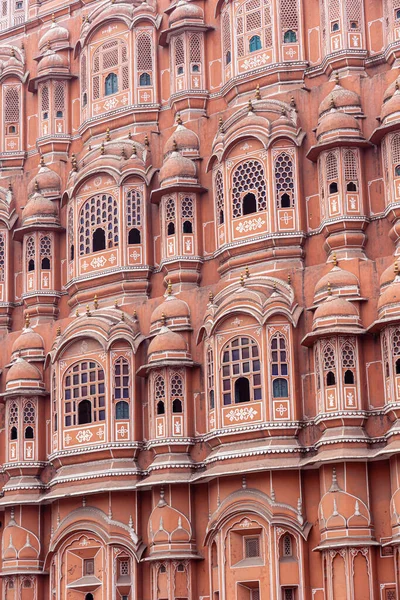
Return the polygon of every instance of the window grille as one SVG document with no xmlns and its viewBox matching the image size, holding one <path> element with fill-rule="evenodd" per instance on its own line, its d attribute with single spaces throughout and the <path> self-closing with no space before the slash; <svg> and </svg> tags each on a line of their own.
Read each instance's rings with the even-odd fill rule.
<svg viewBox="0 0 400 600">
<path fill-rule="evenodd" d="M 35 422 L 35 408 L 34 404 L 30 401 L 28 401 L 24 406 L 23 414 L 23 418 L 24 424 L 34 424 Z"/>
<path fill-rule="evenodd" d="M 254 192 L 257 198 L 257 210 L 260 211 L 266 210 L 267 204 L 267 200 L 266 185 L 263 165 L 258 160 L 249 160 L 238 165 L 233 174 L 232 181 L 233 218 L 235 218 L 243 216 L 243 206 L 242 201 L 246 192 Z"/>
<path fill-rule="evenodd" d="M 57 111 L 62 111 L 62 113 L 65 109 L 65 86 L 64 82 L 55 81 L 54 84 L 54 109 L 57 113 Z"/>
<path fill-rule="evenodd" d="M 44 111 L 49 111 L 49 90 L 47 86 L 43 86 L 41 89 L 41 110 Z"/>
<path fill-rule="evenodd" d="M 134 189 L 127 191 L 126 198 L 127 220 L 127 224 L 128 228 L 133 227 L 140 227 L 142 224 L 141 208 L 142 206 L 142 194 L 139 190 Z"/>
<path fill-rule="evenodd" d="M 136 43 L 137 51 L 137 69 L 140 71 L 153 71 L 153 59 L 152 55 L 153 51 L 153 46 L 151 34 L 143 33 L 138 36 Z"/>
<path fill-rule="evenodd" d="M 245 377 L 249 379 L 251 389 L 253 393 L 253 400 L 262 400 L 261 375 L 261 370 L 258 345 L 255 341 L 248 337 L 237 337 L 229 342 L 224 348 L 222 355 L 222 379 L 223 401 L 224 405 L 230 405 L 235 398 L 233 385 L 238 378 Z"/>
<path fill-rule="evenodd" d="M 122 357 L 116 359 L 114 366 L 114 395 L 115 399 L 130 399 L 130 368 L 129 361 Z"/>
<path fill-rule="evenodd" d="M 289 202 L 290 206 L 293 206 L 295 202 L 294 193 L 294 170 L 292 157 L 287 153 L 283 153 L 278 155 L 275 161 L 275 179 L 277 199 L 277 203 L 278 207 L 289 207 L 287 206 L 283 206 L 282 196 L 285 194 L 289 195 Z"/>
<path fill-rule="evenodd" d="M 4 233 L 0 233 L 0 282 L 4 282 L 5 280 L 5 235 Z"/>
<path fill-rule="evenodd" d="M 259 537 L 256 537 L 252 538 L 245 538 L 245 557 L 248 558 L 253 558 L 260 557 L 260 541 Z"/>
<path fill-rule="evenodd" d="M 335 351 L 333 347 L 330 343 L 329 343 L 325 346 L 323 355 L 324 365 L 324 369 L 327 370 L 332 370 L 336 368 Z"/>
<path fill-rule="evenodd" d="M 4 100 L 4 119 L 5 123 L 14 123 L 19 122 L 20 110 L 20 87 L 10 87 L 5 87 Z"/>
<path fill-rule="evenodd" d="M 357 158 L 354 152 L 349 150 L 344 153 L 344 165 L 345 181 L 358 181 L 358 169 Z"/>
<path fill-rule="evenodd" d="M 326 176 L 328 181 L 337 180 L 338 180 L 338 163 L 336 154 L 332 153 L 329 153 L 326 158 L 326 163 L 325 167 L 326 169 Z"/>
<path fill-rule="evenodd" d="M 93 422 L 105 421 L 105 379 L 104 372 L 100 365 L 93 361 L 82 361 L 70 367 L 66 372 L 64 379 L 64 404 L 65 426 L 77 425 L 78 406 L 80 402 L 90 398 L 92 419 Z"/>
<path fill-rule="evenodd" d="M 80 213 L 79 226 L 79 252 L 80 256 L 91 253 L 93 249 L 92 237 L 95 230 L 102 226 L 107 231 L 106 236 L 106 248 L 112 248 L 118 246 L 119 238 L 119 221 L 117 200 L 112 196 L 104 194 L 98 194 L 87 201 L 83 206 Z"/>
<path fill-rule="evenodd" d="M 121 560 L 120 563 L 120 576 L 129 576 L 129 561 L 127 560 Z"/>
<path fill-rule="evenodd" d="M 224 195 L 223 176 L 221 171 L 217 171 L 214 182 L 215 186 L 216 203 L 217 219 L 218 224 L 224 224 Z"/>
</svg>

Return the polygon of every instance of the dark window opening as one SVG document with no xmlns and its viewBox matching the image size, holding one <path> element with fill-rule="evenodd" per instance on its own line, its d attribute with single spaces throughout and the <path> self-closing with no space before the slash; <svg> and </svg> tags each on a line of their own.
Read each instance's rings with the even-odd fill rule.
<svg viewBox="0 0 400 600">
<path fill-rule="evenodd" d="M 334 194 L 338 192 L 338 186 L 337 182 L 333 182 L 329 184 L 329 192 L 330 194 Z"/>
<path fill-rule="evenodd" d="M 252 193 L 247 193 L 243 198 L 243 216 L 245 215 L 252 214 L 257 212 L 257 203 L 255 195 Z"/>
<path fill-rule="evenodd" d="M 287 193 L 284 193 L 281 197 L 281 208 L 290 208 L 291 204 L 290 197 Z"/>
<path fill-rule="evenodd" d="M 48 257 L 44 257 L 41 262 L 41 269 L 44 270 L 49 270 L 51 267 L 50 263 L 50 259 Z"/>
<path fill-rule="evenodd" d="M 353 29 L 357 29 L 358 27 L 358 22 L 356 21 L 352 21 L 350 24 L 350 28 Z"/>
<path fill-rule="evenodd" d="M 160 400 L 157 404 L 157 415 L 164 415 L 165 413 L 165 407 L 164 402 Z"/>
<path fill-rule="evenodd" d="M 336 384 L 336 380 L 335 375 L 332 371 L 328 372 L 326 379 L 326 382 L 327 386 L 337 385 Z"/>
<path fill-rule="evenodd" d="M 83 101 L 82 103 L 84 108 L 87 104 L 87 95 L 86 91 L 83 95 Z"/>
<path fill-rule="evenodd" d="M 140 244 L 141 242 L 141 235 L 140 230 L 136 229 L 138 228 L 134 228 L 130 230 L 128 236 L 128 244 Z"/>
<path fill-rule="evenodd" d="M 85 600 L 94 600 L 93 594 L 91 593 L 89 593 L 85 595 Z"/>
<path fill-rule="evenodd" d="M 235 393 L 235 403 L 250 402 L 250 384 L 249 379 L 245 378 L 246 377 L 242 377 L 236 380 L 234 389 Z"/>
<path fill-rule="evenodd" d="M 32 427 L 31 426 L 27 426 L 25 430 L 25 439 L 34 439 L 34 431 Z"/>
<path fill-rule="evenodd" d="M 74 244 L 72 244 L 70 248 L 70 259 L 71 261 L 74 260 Z"/>
<path fill-rule="evenodd" d="M 400 165 L 397 165 L 395 168 L 395 176 L 398 177 L 400 176 Z"/>
<path fill-rule="evenodd" d="M 250 38 L 249 45 L 249 51 L 252 52 L 259 50 L 262 48 L 261 40 L 260 36 L 256 35 Z"/>
<path fill-rule="evenodd" d="M 195 64 L 196 65 L 192 65 L 192 72 L 199 72 L 200 70 L 200 69 L 199 65 Z"/>
<path fill-rule="evenodd" d="M 282 378 L 277 378 L 279 379 L 274 379 L 273 384 L 273 397 L 276 398 L 284 398 L 288 397 L 288 383 L 286 379 Z"/>
<path fill-rule="evenodd" d="M 356 183 L 352 182 L 349 182 L 347 185 L 347 191 L 352 192 L 357 192 L 357 187 Z"/>
<path fill-rule="evenodd" d="M 227 65 L 229 65 L 231 62 L 231 51 L 227 51 L 225 58 L 226 64 Z"/>
<path fill-rule="evenodd" d="M 400 20 L 400 9 L 398 9 L 397 11 L 396 9 L 396 13 L 395 16 L 396 20 Z"/>
<path fill-rule="evenodd" d="M 344 383 L 347 384 L 354 384 L 354 373 L 350 370 L 346 370 L 344 376 Z"/>
<path fill-rule="evenodd" d="M 166 567 L 163 563 L 160 567 L 160 573 L 166 573 Z"/>
<path fill-rule="evenodd" d="M 183 224 L 183 233 L 188 234 L 194 233 L 193 232 L 193 226 L 191 221 L 184 221 Z"/>
<path fill-rule="evenodd" d="M 180 572 L 184 572 L 185 570 L 183 563 L 179 563 L 177 567 L 177 571 Z"/>
<path fill-rule="evenodd" d="M 219 214 L 219 223 L 221 226 L 224 222 L 224 212 L 222 209 Z"/>
<path fill-rule="evenodd" d="M 340 27 L 339 26 L 339 22 L 333 22 L 331 28 L 332 32 L 336 32 L 339 31 Z"/>
<path fill-rule="evenodd" d="M 8 131 L 10 135 L 11 134 L 15 134 L 16 132 L 16 127 L 12 125 L 13 126 L 10 126 Z"/>
<path fill-rule="evenodd" d="M 285 32 L 284 37 L 284 43 L 293 43 L 297 42 L 297 37 L 296 32 L 292 30 L 289 30 Z"/>
<path fill-rule="evenodd" d="M 78 408 L 78 423 L 79 425 L 83 424 L 87 424 L 92 422 L 92 406 L 90 401 L 88 400 L 84 400 L 79 403 Z"/>
<path fill-rule="evenodd" d="M 44 112 L 43 115 L 43 119 L 46 120 L 48 119 L 48 112 Z"/>
<path fill-rule="evenodd" d="M 141 86 L 150 86 L 151 84 L 151 78 L 149 73 L 143 73 L 140 75 L 139 84 Z"/>
<path fill-rule="evenodd" d="M 57 111 L 56 114 L 56 118 L 63 118 L 63 111 Z"/>
<path fill-rule="evenodd" d="M 400 374 L 400 359 L 397 359 L 396 361 L 395 368 L 396 374 Z"/>
<path fill-rule="evenodd" d="M 33 259 L 30 259 L 28 265 L 28 271 L 34 271 L 35 269 L 35 263 Z"/>
<path fill-rule="evenodd" d="M 210 409 L 214 409 L 215 407 L 215 399 L 214 390 L 211 390 L 209 394 L 209 399 Z"/>
<path fill-rule="evenodd" d="M 110 73 L 105 79 L 105 96 L 111 95 L 117 93 L 118 91 L 118 78 L 116 74 L 114 73 Z"/>
<path fill-rule="evenodd" d="M 175 413 L 182 413 L 183 411 L 182 407 L 182 403 L 180 399 L 175 399 L 173 402 L 172 408 L 172 412 Z"/>
<path fill-rule="evenodd" d="M 180 75 L 181 75 L 184 73 L 184 69 L 183 66 L 179 66 L 177 70 L 177 74 Z"/>
<path fill-rule="evenodd" d="M 116 405 L 116 419 L 129 419 L 129 404 L 125 401 L 118 401 Z"/>
<path fill-rule="evenodd" d="M 101 228 L 99 228 L 94 231 L 92 239 L 93 244 L 93 248 L 92 251 L 94 252 L 101 251 L 106 249 L 106 240 L 105 231 Z"/>
<path fill-rule="evenodd" d="M 171 223 L 168 223 L 167 231 L 167 235 L 170 236 L 175 234 L 175 224 L 173 222 L 169 222 Z"/>
<path fill-rule="evenodd" d="M 11 430 L 11 440 L 17 440 L 18 438 L 18 432 L 16 427 L 14 425 Z"/>
</svg>

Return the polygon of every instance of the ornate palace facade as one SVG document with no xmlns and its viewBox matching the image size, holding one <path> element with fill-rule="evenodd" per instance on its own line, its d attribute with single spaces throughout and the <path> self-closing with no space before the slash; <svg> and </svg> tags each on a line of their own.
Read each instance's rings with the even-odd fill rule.
<svg viewBox="0 0 400 600">
<path fill-rule="evenodd" d="M 0 3 L 0 425 L 1 599 L 9 600 L 400 600 L 400 277 L 400 0 L 5 0 Z"/>
</svg>

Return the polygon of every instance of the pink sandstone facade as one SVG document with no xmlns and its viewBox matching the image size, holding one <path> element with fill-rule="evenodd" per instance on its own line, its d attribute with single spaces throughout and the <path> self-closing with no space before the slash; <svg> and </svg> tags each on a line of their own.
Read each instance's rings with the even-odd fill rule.
<svg viewBox="0 0 400 600">
<path fill-rule="evenodd" d="M 400 169 L 400 0 L 1 0 L 0 5 L 0 474 L 1 600 L 400 600 Z"/>
</svg>

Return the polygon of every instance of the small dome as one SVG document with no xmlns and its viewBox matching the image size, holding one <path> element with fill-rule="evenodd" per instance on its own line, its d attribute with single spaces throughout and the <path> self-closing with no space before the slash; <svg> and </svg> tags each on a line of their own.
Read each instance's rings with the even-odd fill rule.
<svg viewBox="0 0 400 600">
<path fill-rule="evenodd" d="M 64 71 L 69 68 L 68 61 L 66 57 L 56 53 L 52 51 L 48 51 L 40 61 L 38 68 L 38 72 L 46 71 L 51 69 L 54 70 L 60 70 Z"/>
<path fill-rule="evenodd" d="M 104 144 L 104 155 L 109 155 L 126 158 L 127 159 L 132 158 L 136 158 L 140 160 L 138 152 L 138 148 L 140 151 L 140 155 L 142 155 L 143 151 L 141 147 L 138 147 L 138 144 L 128 139 L 118 139 L 109 141 Z"/>
<path fill-rule="evenodd" d="M 344 294 L 351 295 L 359 294 L 359 282 L 357 277 L 352 273 L 337 266 L 335 266 L 317 282 L 314 294 L 314 301 L 321 300 L 329 295 L 330 290 L 333 295 L 337 294 L 344 295 Z"/>
<path fill-rule="evenodd" d="M 380 287 L 384 287 L 393 282 L 398 272 L 398 268 L 397 261 L 395 261 L 395 263 L 389 265 L 383 272 L 380 278 Z"/>
<path fill-rule="evenodd" d="M 330 296 L 326 301 L 319 306 L 315 312 L 314 317 L 314 321 L 320 318 L 343 316 L 354 316 L 358 317 L 358 311 L 355 305 L 347 300 L 343 298 L 333 297 L 335 296 Z"/>
<path fill-rule="evenodd" d="M 184 0 L 179 0 L 174 10 L 169 18 L 169 24 L 170 26 L 177 23 L 179 21 L 188 20 L 203 21 L 204 17 L 203 10 L 198 6 L 192 2 L 187 2 Z"/>
<path fill-rule="evenodd" d="M 20 336 L 16 339 L 12 347 L 12 355 L 20 355 L 22 356 L 29 355 L 31 352 L 43 355 L 44 347 L 44 343 L 42 337 L 37 333 L 33 331 L 30 327 L 26 327 L 22 332 Z"/>
<path fill-rule="evenodd" d="M 174 149 L 161 168 L 159 174 L 160 184 L 170 179 L 190 179 L 194 180 L 197 179 L 196 167 L 193 161 L 189 158 L 185 157 Z"/>
<path fill-rule="evenodd" d="M 42 51 L 46 47 L 58 46 L 67 44 L 69 40 L 69 33 L 67 29 L 58 24 L 53 19 L 53 22 L 49 29 L 45 32 L 39 42 L 39 50 Z"/>
<path fill-rule="evenodd" d="M 384 289 L 379 298 L 378 303 L 378 311 L 385 311 L 388 307 L 392 307 L 391 313 L 394 309 L 397 315 L 399 311 L 400 307 L 400 277 L 398 274 L 393 282 Z M 395 309 L 393 305 L 399 305 Z"/>
<path fill-rule="evenodd" d="M 386 90 L 383 97 L 383 103 L 386 103 L 394 94 L 397 88 L 400 84 L 400 77 L 397 77 L 389 86 Z"/>
<path fill-rule="evenodd" d="M 153 339 L 149 345 L 148 350 L 148 355 L 150 358 L 153 353 L 173 353 L 177 352 L 182 353 L 182 352 L 187 353 L 187 344 L 183 337 L 178 333 L 172 331 L 167 327 L 163 326 L 160 331 Z"/>
<path fill-rule="evenodd" d="M 399 85 L 396 81 L 396 90 L 392 97 L 383 105 L 381 113 L 381 121 L 383 122 L 390 117 L 392 117 L 396 114 L 399 119 L 400 107 L 400 92 Z"/>
<path fill-rule="evenodd" d="M 43 197 L 40 193 L 36 191 L 25 207 L 23 213 L 22 222 L 25 222 L 28 218 L 51 217 L 56 219 L 58 215 L 58 210 L 56 204 L 51 201 L 50 199 Z"/>
<path fill-rule="evenodd" d="M 189 325 L 190 319 L 190 313 L 188 305 L 182 300 L 172 295 L 168 295 L 164 302 L 161 303 L 153 312 L 151 316 L 151 330 L 157 329 L 164 323 L 170 327 L 173 325 Z"/>
<path fill-rule="evenodd" d="M 322 102 L 319 107 L 319 114 L 320 116 L 327 112 L 332 107 L 332 101 L 337 109 L 342 110 L 352 108 L 358 108 L 360 113 L 361 109 L 361 99 L 359 95 L 355 92 L 342 87 L 340 84 L 336 84 L 332 91 Z"/>
<path fill-rule="evenodd" d="M 57 196 L 60 194 L 61 186 L 61 180 L 59 175 L 54 171 L 48 167 L 42 162 L 39 170 L 37 174 L 35 179 L 31 180 L 28 186 L 28 197 L 32 196 L 36 191 L 36 183 L 41 195 L 48 196 Z"/>
<path fill-rule="evenodd" d="M 199 140 L 197 135 L 191 130 L 186 128 L 183 124 L 179 124 L 174 132 L 167 141 L 164 148 L 164 156 L 176 150 L 184 153 L 188 151 L 193 151 L 198 153 L 199 149 Z"/>
<path fill-rule="evenodd" d="M 350 133 L 352 137 L 361 135 L 359 123 L 357 121 L 354 116 L 344 113 L 333 108 L 333 109 L 322 118 L 318 126 L 316 134 L 318 140 L 325 135 L 332 134 L 340 135 L 344 133 L 346 136 Z"/>
<path fill-rule="evenodd" d="M 6 378 L 6 388 L 8 389 L 10 385 L 14 382 L 21 382 L 21 387 L 32 387 L 28 382 L 41 382 L 42 380 L 39 370 L 33 365 L 28 362 L 22 358 L 18 358 L 8 371 Z"/>
</svg>

